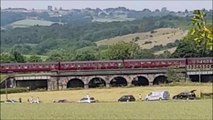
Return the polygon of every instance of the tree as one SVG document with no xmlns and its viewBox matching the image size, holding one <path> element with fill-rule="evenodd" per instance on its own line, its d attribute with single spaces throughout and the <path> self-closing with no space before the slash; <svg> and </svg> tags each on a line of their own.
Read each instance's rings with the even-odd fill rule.
<svg viewBox="0 0 213 120">
<path fill-rule="evenodd" d="M 41 62 L 42 61 L 41 57 L 36 55 L 33 55 L 29 57 L 28 60 L 30 62 Z"/>
<path fill-rule="evenodd" d="M 184 74 L 179 72 L 176 72 L 178 71 L 174 68 L 176 67 L 170 67 L 169 69 L 168 67 L 167 74 L 167 80 L 170 82 L 180 82 L 184 80 L 185 78 L 184 79 Z"/>
<path fill-rule="evenodd" d="M 195 37 L 194 41 L 196 42 L 196 46 L 199 47 L 204 47 L 204 49 L 202 51 L 202 55 L 204 55 L 206 51 L 206 49 L 208 49 L 212 51 L 213 41 L 213 34 L 212 27 L 210 28 L 207 27 L 206 20 L 206 13 L 203 11 L 199 10 L 195 10 L 193 13 L 192 22 L 194 26 L 193 27 L 190 32 L 191 34 L 191 35 L 195 36 Z"/>
<path fill-rule="evenodd" d="M 200 50 L 196 49 L 195 45 L 196 46 L 194 41 L 191 40 L 191 36 L 190 38 L 186 37 L 184 39 L 179 42 L 181 43 L 179 43 L 177 48 L 173 54 L 172 53 L 171 57 L 179 58 L 194 57 L 199 57 L 200 53 L 199 55 L 199 51 Z"/>
<path fill-rule="evenodd" d="M 52 50 L 52 51 L 48 53 L 48 57 L 49 56 L 46 61 L 63 61 L 70 60 L 70 56 L 69 52 L 63 49 L 54 49 L 56 50 Z"/>
<path fill-rule="evenodd" d="M 95 51 L 90 48 L 85 49 L 77 50 L 77 51 L 74 58 L 76 60 L 85 61 L 96 60 Z"/>
<path fill-rule="evenodd" d="M 1 60 L 0 62 L 3 63 L 8 63 L 14 61 L 14 58 L 11 54 L 7 52 L 4 52 L 0 54 L 0 59 L 1 57 L 0 61 Z"/>
<path fill-rule="evenodd" d="M 13 52 L 12 53 L 12 54 L 14 58 L 15 62 L 22 63 L 26 62 L 25 61 L 24 56 L 20 53 L 16 51 L 15 51 Z"/>
<path fill-rule="evenodd" d="M 141 50 L 143 49 L 139 50 L 138 55 L 137 53 L 134 57 L 134 59 L 151 59 L 155 58 L 155 56 L 152 51 L 147 49 L 145 49 Z"/>
<path fill-rule="evenodd" d="M 109 47 L 108 51 L 109 59 L 120 59 L 122 60 L 127 59 L 131 59 L 135 57 L 140 51 L 140 46 L 132 42 L 128 43 L 122 42 L 118 42 L 118 43 L 113 45 Z"/>
<path fill-rule="evenodd" d="M 206 18 L 205 20 L 206 13 L 200 10 L 195 10 L 193 13 L 192 21 L 193 25 L 193 27 L 188 33 L 186 37 L 184 37 L 184 39 L 180 41 L 176 50 L 172 55 L 172 57 L 207 57 L 211 56 L 212 50 L 212 38 L 213 31 L 212 33 L 212 25 L 207 25 L 206 22 Z"/>
</svg>

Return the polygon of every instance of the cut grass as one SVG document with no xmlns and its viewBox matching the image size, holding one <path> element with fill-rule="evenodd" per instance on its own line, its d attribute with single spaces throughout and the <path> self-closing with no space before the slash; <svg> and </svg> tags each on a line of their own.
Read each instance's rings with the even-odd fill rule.
<svg viewBox="0 0 213 120">
<path fill-rule="evenodd" d="M 201 100 L 183 101 L 152 101 L 125 103 L 104 103 L 84 104 L 76 103 L 54 104 L 43 103 L 39 104 L 25 104 L 27 103 L 19 104 L 1 104 L 1 120 L 7 119 L 28 120 L 38 119 L 53 120 L 60 120 L 64 119 L 75 120 L 157 120 L 155 119 L 162 120 L 202 120 L 212 120 L 212 100 Z"/>
</svg>

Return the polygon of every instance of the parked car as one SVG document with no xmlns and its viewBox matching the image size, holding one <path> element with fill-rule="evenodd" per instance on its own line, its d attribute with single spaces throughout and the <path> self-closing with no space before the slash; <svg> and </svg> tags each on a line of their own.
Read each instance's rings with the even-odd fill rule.
<svg viewBox="0 0 213 120">
<path fill-rule="evenodd" d="M 54 103 L 71 103 L 71 102 L 65 99 L 61 99 L 56 101 L 55 99 L 53 102 Z"/>
<path fill-rule="evenodd" d="M 168 100 L 170 97 L 170 95 L 168 91 L 153 91 L 155 92 L 150 92 L 147 96 L 146 94 L 145 100 Z"/>
<path fill-rule="evenodd" d="M 182 92 L 177 95 L 173 96 L 173 99 L 183 99 L 187 100 L 191 99 L 192 100 L 196 99 L 196 96 L 194 92 L 197 90 L 191 90 L 193 91 Z"/>
<path fill-rule="evenodd" d="M 122 97 L 118 99 L 118 102 L 128 102 L 135 101 L 135 97 L 132 95 L 123 95 Z"/>
<path fill-rule="evenodd" d="M 84 103 L 95 103 L 96 101 L 94 97 L 85 97 L 81 99 L 79 99 L 81 100 L 77 102 Z"/>
<path fill-rule="evenodd" d="M 6 103 L 17 103 L 17 101 L 13 99 L 9 99 L 4 102 Z"/>
</svg>

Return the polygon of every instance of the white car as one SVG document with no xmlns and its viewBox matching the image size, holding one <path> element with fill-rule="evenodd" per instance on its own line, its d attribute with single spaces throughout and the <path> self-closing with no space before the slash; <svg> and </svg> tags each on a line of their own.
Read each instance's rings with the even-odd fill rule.
<svg viewBox="0 0 213 120">
<path fill-rule="evenodd" d="M 152 92 L 147 95 L 146 94 L 145 100 L 168 100 L 170 97 L 170 95 L 168 91 L 155 91 L 153 92 Z"/>
<path fill-rule="evenodd" d="M 83 103 L 95 103 L 96 101 L 94 97 L 85 97 L 83 98 L 78 102 Z"/>
</svg>

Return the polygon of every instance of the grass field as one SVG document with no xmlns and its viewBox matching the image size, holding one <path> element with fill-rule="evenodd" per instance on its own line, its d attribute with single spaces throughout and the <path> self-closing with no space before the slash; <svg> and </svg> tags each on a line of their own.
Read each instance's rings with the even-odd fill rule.
<svg viewBox="0 0 213 120">
<path fill-rule="evenodd" d="M 49 26 L 54 23 L 54 22 L 42 20 L 37 20 L 25 19 L 23 20 L 17 21 L 11 24 L 12 27 L 13 25 L 13 28 L 20 27 L 27 27 L 36 25 L 45 26 Z"/>
<path fill-rule="evenodd" d="M 20 103 L 14 104 L 1 104 L 1 120 L 9 119 L 16 120 L 14 119 L 21 120 L 36 120 L 40 119 L 44 120 L 51 120 L 55 119 L 60 120 L 115 120 L 212 120 L 212 100 L 199 100 L 185 101 L 179 100 L 181 101 L 147 101 L 128 103 L 117 103 L 113 102 L 109 103 L 101 103 L 87 104 L 73 103 L 55 104 L 51 103 L 31 104 L 25 104 L 27 103 L 19 104 Z"/>
<path fill-rule="evenodd" d="M 22 97 L 23 102 L 27 102 L 27 99 L 32 96 L 35 97 L 39 97 L 41 101 L 42 101 L 45 103 L 52 103 L 54 99 L 55 100 L 62 99 L 66 99 L 74 102 L 79 100 L 84 96 L 88 94 L 94 97 L 101 102 L 113 102 L 117 101 L 119 97 L 126 94 L 130 94 L 134 95 L 138 100 L 138 95 L 141 94 L 143 98 L 145 95 L 152 91 L 156 91 L 165 90 L 169 91 L 171 96 L 178 94 L 179 92 L 193 90 L 193 89 L 197 90 L 196 92 L 197 96 L 199 91 L 201 88 L 201 92 L 207 93 L 211 93 L 212 91 L 212 84 L 208 83 L 210 84 L 203 84 L 200 86 L 196 85 L 184 86 L 154 86 L 140 87 L 120 88 L 112 88 L 92 89 L 72 90 L 54 91 L 38 92 L 18 93 L 13 94 L 9 94 L 8 96 L 10 99 L 14 99 L 18 100 L 18 98 Z M 5 95 L 3 93 L 1 96 L 1 100 L 3 100 L 5 99 Z"/>
<path fill-rule="evenodd" d="M 185 119 L 192 120 L 212 120 L 212 100 L 210 99 L 193 100 L 189 101 L 185 100 L 151 101 L 138 101 L 138 94 L 142 94 L 143 97 L 151 91 L 166 90 L 170 92 L 171 97 L 176 94 L 180 92 L 195 89 L 198 96 L 198 91 L 209 93 L 212 92 L 212 86 L 211 82 L 206 84 L 193 84 L 186 86 L 157 86 L 141 87 L 119 88 L 113 88 L 91 89 L 74 90 L 52 91 L 40 92 L 18 93 L 8 95 L 9 99 L 15 99 L 17 100 L 20 96 L 24 102 L 21 104 L 11 104 L 1 103 L 1 120 L 8 119 L 15 120 L 13 119 L 22 120 L 36 120 L 40 119 L 51 120 L 55 119 L 60 120 L 64 119 L 69 120 L 148 120 L 146 119 L 153 120 L 159 119 L 164 120 L 181 120 Z M 92 104 L 82 104 L 75 102 L 87 94 L 94 97 L 100 102 Z M 135 96 L 137 101 L 132 103 L 117 103 L 118 98 L 125 94 L 131 94 Z M 41 104 L 28 104 L 27 100 L 30 96 L 39 97 L 42 102 Z M 73 102 L 72 103 L 56 104 L 52 103 L 53 100 L 66 99 Z M 1 95 L 1 100 L 5 99 L 5 94 Z"/>
</svg>

